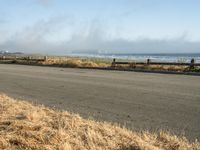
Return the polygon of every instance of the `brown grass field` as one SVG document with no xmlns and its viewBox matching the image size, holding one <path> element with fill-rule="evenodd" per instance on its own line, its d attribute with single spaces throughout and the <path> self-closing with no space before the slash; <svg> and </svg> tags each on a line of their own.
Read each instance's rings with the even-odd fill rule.
<svg viewBox="0 0 200 150">
<path fill-rule="evenodd" d="M 0 93 L 0 149 L 12 150 L 16 149 L 17 150 L 69 150 L 73 149 L 78 150 L 82 150 L 86 149 L 93 150 L 193 150 L 200 150 L 200 144 L 198 141 L 190 142 L 184 137 L 178 137 L 169 133 L 162 131 L 158 133 L 150 133 L 146 131 L 142 132 L 134 132 L 110 123 L 104 122 L 97 122 L 93 120 L 83 119 L 79 115 L 73 114 L 63 111 L 54 110 L 43 106 L 37 106 L 27 102 L 14 99 Z"/>
</svg>

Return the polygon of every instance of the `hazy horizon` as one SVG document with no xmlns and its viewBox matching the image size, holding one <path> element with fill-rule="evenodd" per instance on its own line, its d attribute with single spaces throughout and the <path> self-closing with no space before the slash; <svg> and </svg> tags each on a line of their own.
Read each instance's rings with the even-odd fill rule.
<svg viewBox="0 0 200 150">
<path fill-rule="evenodd" d="M 200 32 L 199 28 L 200 24 L 199 15 L 200 17 L 200 1 L 196 0 L 187 1 L 185 0 L 168 1 L 148 0 L 103 0 L 99 1 L 95 0 L 87 0 L 83 1 L 79 0 L 20 0 L 0 0 L 0 50 L 7 50 L 13 52 L 18 51 L 26 53 L 59 54 L 78 53 L 83 53 L 87 52 L 94 53 L 127 53 L 131 54 L 138 53 L 200 53 Z"/>
</svg>

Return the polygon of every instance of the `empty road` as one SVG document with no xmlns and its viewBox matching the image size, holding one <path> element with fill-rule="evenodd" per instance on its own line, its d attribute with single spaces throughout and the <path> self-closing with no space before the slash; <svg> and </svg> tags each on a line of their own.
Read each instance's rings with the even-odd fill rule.
<svg viewBox="0 0 200 150">
<path fill-rule="evenodd" d="M 59 109 L 63 109 L 68 111 L 77 113 L 86 118 L 93 118 L 99 120 L 112 121 L 120 124 L 132 129 L 156 131 L 160 129 L 166 129 L 177 134 L 182 134 L 191 139 L 200 138 L 200 76 L 174 75 L 147 73 L 128 72 L 80 69 L 59 68 L 51 67 L 44 67 L 17 65 L 0 64 L 0 92 L 13 97 L 36 102 L 50 107 L 54 106 Z"/>
</svg>

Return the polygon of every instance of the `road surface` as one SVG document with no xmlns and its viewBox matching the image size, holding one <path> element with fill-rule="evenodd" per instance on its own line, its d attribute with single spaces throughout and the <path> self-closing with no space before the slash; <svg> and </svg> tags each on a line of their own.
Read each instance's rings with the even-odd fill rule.
<svg viewBox="0 0 200 150">
<path fill-rule="evenodd" d="M 72 112 L 79 113 L 82 117 L 100 120 L 111 121 L 131 129 L 156 131 L 160 129 L 166 129 L 178 135 L 184 135 L 190 139 L 200 138 L 200 76 L 172 75 L 147 73 L 96 70 L 80 69 L 59 68 L 51 67 L 44 67 L 17 65 L 0 64 L 0 92 L 6 93 L 8 95 L 14 97 L 37 102 L 48 106 L 66 110 Z"/>
</svg>

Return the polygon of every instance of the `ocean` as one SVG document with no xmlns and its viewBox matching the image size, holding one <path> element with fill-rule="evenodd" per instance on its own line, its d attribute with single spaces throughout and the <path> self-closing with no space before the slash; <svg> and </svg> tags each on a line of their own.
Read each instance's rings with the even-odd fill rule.
<svg viewBox="0 0 200 150">
<path fill-rule="evenodd" d="M 200 63 L 200 53 L 186 53 L 162 54 L 157 53 L 155 54 L 98 54 L 81 53 L 77 54 L 71 54 L 72 56 L 76 56 L 92 58 L 105 58 L 114 59 L 112 58 L 127 60 L 142 61 L 146 61 L 147 59 L 151 59 L 151 61 L 160 62 L 190 62 L 192 58 L 194 58 L 196 63 Z"/>
</svg>

